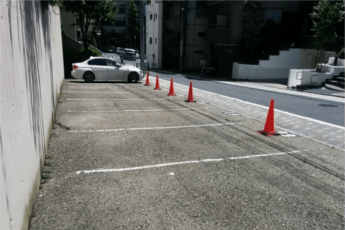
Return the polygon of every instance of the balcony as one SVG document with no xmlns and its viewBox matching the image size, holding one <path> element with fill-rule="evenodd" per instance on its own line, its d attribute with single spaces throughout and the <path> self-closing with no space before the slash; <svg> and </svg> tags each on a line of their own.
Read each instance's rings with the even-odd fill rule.
<svg viewBox="0 0 345 230">
<path fill-rule="evenodd" d="M 209 29 L 205 29 L 205 39 L 210 42 L 221 43 L 229 43 L 231 40 L 230 32 L 230 28 L 207 28 Z"/>
</svg>

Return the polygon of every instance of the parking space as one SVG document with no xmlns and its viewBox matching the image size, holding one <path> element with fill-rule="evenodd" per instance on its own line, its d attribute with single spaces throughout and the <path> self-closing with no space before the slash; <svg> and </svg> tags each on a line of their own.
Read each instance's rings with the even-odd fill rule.
<svg viewBox="0 0 345 230">
<path fill-rule="evenodd" d="M 178 97 L 168 97 L 166 88 L 156 91 L 142 83 L 134 84 L 113 83 L 85 84 L 73 80 L 65 83 L 60 101 L 49 152 L 51 157 L 47 159 L 43 174 L 46 181 L 39 193 L 30 229 L 327 229 L 342 229 L 344 225 L 343 211 L 344 163 L 343 152 L 303 137 L 287 138 L 281 136 L 267 137 L 260 135 L 255 131 L 263 129 L 264 123 L 240 114 L 232 117 L 229 105 L 223 107 L 216 103 L 209 103 L 213 99 L 195 91 L 197 103 L 185 103 L 187 91 L 182 95 L 183 87 L 177 89 Z M 241 107 L 231 101 L 232 109 Z M 124 92 L 118 94 L 109 92 Z"/>
</svg>

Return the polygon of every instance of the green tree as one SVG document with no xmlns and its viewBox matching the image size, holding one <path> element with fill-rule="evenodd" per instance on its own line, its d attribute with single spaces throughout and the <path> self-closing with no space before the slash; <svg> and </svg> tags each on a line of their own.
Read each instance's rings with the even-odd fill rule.
<svg viewBox="0 0 345 230">
<path fill-rule="evenodd" d="M 135 45 L 137 45 L 139 40 L 139 36 L 138 35 L 140 31 L 139 14 L 138 10 L 134 1 L 131 1 L 129 5 L 129 13 L 128 22 L 127 31 L 131 38 L 131 40 L 135 42 Z"/>
<path fill-rule="evenodd" d="M 254 56 L 254 50 L 260 46 L 260 38 L 258 37 L 260 25 L 262 24 L 265 16 L 264 10 L 259 2 L 249 2 L 245 1 L 244 4 L 244 8 L 245 12 L 244 13 L 242 22 L 243 26 L 243 50 L 246 51 L 250 51 L 251 55 Z"/>
<path fill-rule="evenodd" d="M 310 13 L 313 24 L 312 30 L 314 31 L 313 48 L 318 50 L 315 59 L 315 63 L 317 71 L 321 72 L 322 65 L 318 64 L 323 61 L 327 45 L 333 43 L 336 39 L 336 31 L 338 28 L 339 24 L 343 19 L 344 11 L 340 11 L 344 2 L 332 2 L 324 0 L 317 3 L 312 14 Z"/>
<path fill-rule="evenodd" d="M 80 1 L 62 1 L 62 5 L 67 12 L 72 12 L 76 19 L 76 25 L 80 28 L 82 36 L 84 49 L 85 53 L 88 50 L 89 44 L 93 41 L 95 32 L 101 28 L 104 25 L 114 20 L 116 15 L 118 11 L 115 6 L 115 2 L 106 0 L 107 1 L 89 1 L 84 0 Z"/>
</svg>

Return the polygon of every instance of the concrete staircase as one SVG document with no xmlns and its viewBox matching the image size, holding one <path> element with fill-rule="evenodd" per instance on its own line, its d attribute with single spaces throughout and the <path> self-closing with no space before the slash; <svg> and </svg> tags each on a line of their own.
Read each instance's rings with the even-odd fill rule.
<svg viewBox="0 0 345 230">
<path fill-rule="evenodd" d="M 345 92 L 344 85 L 345 81 L 344 72 L 342 72 L 337 76 L 333 76 L 333 78 L 331 79 L 325 80 L 327 81 L 323 84 L 325 88 L 333 90 L 342 91 L 340 92 Z"/>
</svg>

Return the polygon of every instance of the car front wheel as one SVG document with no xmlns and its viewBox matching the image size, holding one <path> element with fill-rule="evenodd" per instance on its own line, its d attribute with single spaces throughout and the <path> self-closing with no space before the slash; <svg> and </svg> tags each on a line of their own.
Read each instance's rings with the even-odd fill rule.
<svg viewBox="0 0 345 230">
<path fill-rule="evenodd" d="M 90 83 L 94 82 L 94 80 L 95 78 L 93 73 L 91 72 L 86 72 L 84 75 L 84 79 L 86 83 Z"/>
<path fill-rule="evenodd" d="M 129 83 L 133 82 L 137 82 L 138 80 L 138 75 L 136 73 L 132 72 L 133 73 L 130 73 L 128 77 L 128 81 Z"/>
</svg>

